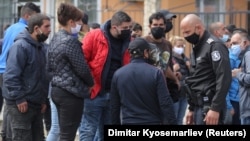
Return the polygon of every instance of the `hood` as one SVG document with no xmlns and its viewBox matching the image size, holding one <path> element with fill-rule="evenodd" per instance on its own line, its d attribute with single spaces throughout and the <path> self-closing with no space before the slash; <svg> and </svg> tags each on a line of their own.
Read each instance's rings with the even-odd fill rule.
<svg viewBox="0 0 250 141">
<path fill-rule="evenodd" d="M 100 28 L 101 28 L 102 31 L 108 31 L 111 27 L 111 20 L 108 20 L 102 24 Z"/>
<path fill-rule="evenodd" d="M 37 41 L 32 38 L 30 33 L 28 31 L 26 27 L 22 32 L 20 32 L 14 40 L 14 42 L 18 40 L 21 40 L 22 39 L 26 41 L 32 45 L 37 46 L 42 46 L 42 43 L 41 43 Z"/>
</svg>

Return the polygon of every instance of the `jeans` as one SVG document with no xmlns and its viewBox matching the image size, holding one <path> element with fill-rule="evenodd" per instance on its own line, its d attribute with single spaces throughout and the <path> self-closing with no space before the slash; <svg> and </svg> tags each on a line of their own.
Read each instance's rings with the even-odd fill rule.
<svg viewBox="0 0 250 141">
<path fill-rule="evenodd" d="M 76 134 L 78 128 L 81 121 L 81 119 L 83 112 L 83 98 L 77 97 L 74 94 L 70 93 L 69 92 L 58 87 L 52 87 L 51 96 L 52 99 L 55 105 L 58 112 L 58 118 L 60 130 L 60 141 L 74 141 Z"/>
<path fill-rule="evenodd" d="M 2 129 L 1 134 L 3 141 L 12 141 L 12 133 L 10 125 L 10 121 L 9 114 L 7 110 L 7 108 L 5 103 L 4 101 L 3 110 L 3 114 Z M 3 87 L 2 82 L 2 74 L 0 74 L 0 83 L 2 94 L 5 93 L 7 93 L 6 87 Z"/>
<path fill-rule="evenodd" d="M 250 125 L 250 117 L 244 117 L 246 118 L 241 118 L 241 125 Z"/>
<path fill-rule="evenodd" d="M 51 127 L 48 135 L 46 139 L 46 141 L 59 141 L 59 136 L 60 130 L 58 120 L 58 115 L 56 107 L 51 98 L 50 99 L 51 115 Z"/>
<path fill-rule="evenodd" d="M 6 105 L 7 110 L 9 114 L 9 120 L 11 121 L 10 126 L 11 124 L 12 134 L 12 141 L 43 141 L 44 139 L 41 135 L 43 131 L 43 128 L 41 124 L 42 120 L 42 117 L 41 108 L 35 108 L 31 106 L 28 107 L 28 111 L 25 113 L 21 113 L 16 105 Z"/>
<path fill-rule="evenodd" d="M 3 113 L 2 129 L 1 129 L 2 131 L 1 132 L 2 140 L 5 141 L 12 141 L 12 133 L 10 125 L 10 121 L 9 114 L 7 110 L 6 104 L 4 104 Z"/>
<path fill-rule="evenodd" d="M 197 105 L 194 109 L 194 119 L 195 125 L 205 125 L 205 122 L 203 121 L 205 117 L 204 111 L 202 107 L 197 107 Z M 220 112 L 220 114 L 218 124 L 220 125 L 224 123 L 224 116 L 225 116 L 223 112 L 224 111 Z"/>
<path fill-rule="evenodd" d="M 240 118 L 239 103 L 240 102 L 234 101 L 230 100 L 232 101 L 230 101 L 234 109 L 234 113 L 235 112 L 232 118 L 232 124 L 235 125 L 240 125 L 241 123 Z"/>
<path fill-rule="evenodd" d="M 230 112 L 231 112 L 231 109 L 226 108 L 226 110 L 224 111 L 226 111 L 225 115 L 224 124 L 227 125 L 232 125 L 232 116 Z"/>
<path fill-rule="evenodd" d="M 174 103 L 174 108 L 175 114 L 177 118 L 177 124 L 179 125 L 183 125 L 183 119 L 185 115 L 187 106 L 187 98 L 185 97 L 180 97 L 178 101 Z"/>
<path fill-rule="evenodd" d="M 104 139 L 104 134 L 103 127 L 104 129 L 104 124 L 111 124 L 111 119 L 110 108 L 109 103 L 110 105 L 110 93 L 101 93 L 103 94 L 99 94 L 96 98 L 92 99 L 86 98 L 84 101 L 84 113 L 82 117 L 82 119 L 79 130 L 79 135 L 80 141 L 103 141 Z"/>
</svg>

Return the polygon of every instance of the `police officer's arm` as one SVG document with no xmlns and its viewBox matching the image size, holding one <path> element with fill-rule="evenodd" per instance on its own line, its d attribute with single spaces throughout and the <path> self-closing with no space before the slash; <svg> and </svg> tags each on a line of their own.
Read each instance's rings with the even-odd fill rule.
<svg viewBox="0 0 250 141">
<path fill-rule="evenodd" d="M 177 122 L 174 112 L 173 106 L 173 102 L 169 92 L 166 84 L 166 80 L 164 74 L 159 70 L 157 73 L 157 86 L 156 91 L 157 89 L 157 94 L 161 111 L 163 116 L 162 118 L 163 120 L 163 124 L 170 124 L 174 125 L 178 123 Z"/>
<path fill-rule="evenodd" d="M 226 96 L 227 95 L 229 88 L 231 84 L 232 77 L 231 73 L 229 57 L 229 53 L 228 50 L 224 44 L 219 42 L 215 42 L 213 46 L 212 45 L 211 56 L 212 65 L 216 78 L 216 87 L 214 97 L 212 98 L 211 109 L 211 110 L 219 112 L 220 111 L 221 111 L 223 107 L 224 109 Z"/>
<path fill-rule="evenodd" d="M 245 67 L 241 69 L 245 69 L 244 70 L 238 73 L 237 73 L 236 77 L 239 81 L 240 84 L 246 87 L 249 87 L 250 85 L 250 51 L 247 51 L 244 56 L 244 63 Z"/>
</svg>

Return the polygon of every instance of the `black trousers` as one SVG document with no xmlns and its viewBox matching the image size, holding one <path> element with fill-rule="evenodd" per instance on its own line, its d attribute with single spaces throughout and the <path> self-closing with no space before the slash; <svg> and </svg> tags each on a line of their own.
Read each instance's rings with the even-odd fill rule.
<svg viewBox="0 0 250 141">
<path fill-rule="evenodd" d="M 83 112 L 83 98 L 76 97 L 76 96 L 71 93 L 67 92 L 67 91 L 57 87 L 52 87 L 51 95 L 52 99 L 56 106 L 58 112 L 58 116 L 60 131 L 60 141 L 74 141 L 77 130 L 80 124 L 81 119 Z"/>
</svg>

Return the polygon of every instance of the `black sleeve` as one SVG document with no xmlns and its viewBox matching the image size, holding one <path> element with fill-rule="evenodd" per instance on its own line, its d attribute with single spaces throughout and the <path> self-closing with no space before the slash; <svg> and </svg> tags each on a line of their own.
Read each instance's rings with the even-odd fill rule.
<svg viewBox="0 0 250 141">
<path fill-rule="evenodd" d="M 157 94 L 161 111 L 162 113 L 163 124 L 169 124 L 173 125 L 177 124 L 177 122 L 176 117 L 174 113 L 173 102 L 168 90 L 166 83 L 165 77 L 163 73 L 159 70 L 157 73 Z"/>
<path fill-rule="evenodd" d="M 211 57 L 212 66 L 216 76 L 216 87 L 214 97 L 212 98 L 211 109 L 218 112 L 221 111 L 224 106 L 225 102 L 226 96 L 230 87 L 232 78 L 230 63 L 229 56 L 229 52 L 227 48 L 223 43 L 219 42 L 215 42 L 212 47 L 211 54 L 210 53 Z"/>
<path fill-rule="evenodd" d="M 84 57 L 84 55 L 81 48 L 81 44 L 77 39 L 73 40 L 73 39 L 66 43 L 65 46 L 72 46 L 65 49 L 67 49 L 66 51 L 67 57 L 75 72 L 83 81 L 86 85 L 90 87 L 94 85 L 94 81 L 88 65 Z"/>
<path fill-rule="evenodd" d="M 119 92 L 117 88 L 117 79 L 116 74 L 114 74 L 111 84 L 110 100 L 111 112 L 111 120 L 112 124 L 118 125 L 121 124 L 120 121 L 120 106 L 121 108 L 120 99 Z"/>
</svg>

